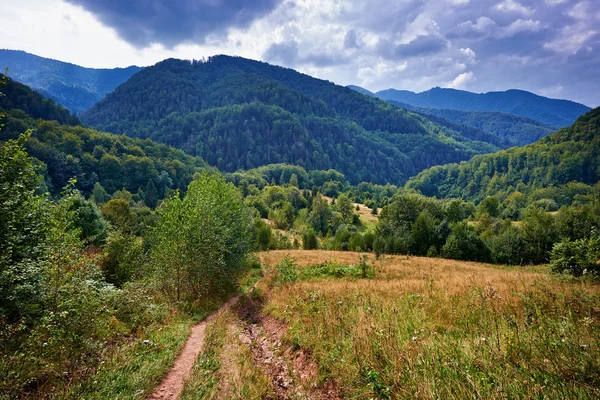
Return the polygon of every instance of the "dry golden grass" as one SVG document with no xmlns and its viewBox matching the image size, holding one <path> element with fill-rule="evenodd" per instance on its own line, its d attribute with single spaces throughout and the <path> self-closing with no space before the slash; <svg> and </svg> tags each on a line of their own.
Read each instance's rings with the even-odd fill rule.
<svg viewBox="0 0 600 400">
<path fill-rule="evenodd" d="M 377 260 L 371 255 L 368 262 L 375 264 L 375 278 L 367 279 L 327 277 L 284 285 L 273 290 L 268 296 L 266 311 L 290 324 L 288 340 L 313 352 L 323 374 L 337 380 L 345 398 L 520 398 L 531 396 L 538 398 L 592 398 L 600 396 L 600 328 L 597 323 L 600 318 L 599 286 L 588 282 L 561 282 L 549 275 L 546 267 L 511 268 L 441 259 L 395 256 Z M 328 261 L 343 265 L 358 264 L 360 253 L 325 251 L 272 251 L 260 254 L 263 264 L 274 266 L 288 254 L 295 259 L 299 269 Z"/>
</svg>

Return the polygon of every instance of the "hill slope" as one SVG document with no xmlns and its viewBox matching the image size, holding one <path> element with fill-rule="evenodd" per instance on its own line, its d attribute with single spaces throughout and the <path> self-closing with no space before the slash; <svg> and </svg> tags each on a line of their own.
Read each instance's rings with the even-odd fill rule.
<svg viewBox="0 0 600 400">
<path fill-rule="evenodd" d="M 135 139 L 97 131 L 77 126 L 79 121 L 66 110 L 26 86 L 8 79 L 5 86 L 0 86 L 0 125 L 4 125 L 0 131 L 0 142 L 16 138 L 28 129 L 35 130 L 26 144 L 27 152 L 41 162 L 39 172 L 44 177 L 46 188 L 54 195 L 59 194 L 73 177 L 77 180 L 76 186 L 87 196 L 91 194 L 98 195 L 98 182 L 109 195 L 118 190 L 125 189 L 134 194 L 134 198 L 154 207 L 158 199 L 162 198 L 172 189 L 186 190 L 195 173 L 207 169 L 206 163 L 199 158 L 190 156 L 179 150 L 147 140 Z M 143 193 L 150 187 L 153 192 L 149 196 Z"/>
<path fill-rule="evenodd" d="M 596 184 L 600 178 L 600 109 L 596 108 L 580 117 L 571 127 L 563 128 L 535 143 L 519 148 L 514 148 L 489 155 L 476 156 L 468 162 L 434 167 L 422 172 L 408 182 L 407 187 L 415 189 L 428 196 L 449 197 L 457 197 L 469 200 L 480 200 L 489 195 L 504 197 L 516 191 L 529 193 L 536 189 L 569 184 L 574 181 L 590 185 Z"/>
<path fill-rule="evenodd" d="M 273 163 L 297 164 L 309 170 L 333 168 L 345 174 L 351 182 L 400 183 L 424 168 L 451 161 L 465 160 L 476 154 L 493 152 L 504 145 L 492 135 L 467 130 L 461 132 L 435 124 L 422 117 L 377 99 L 364 96 L 352 90 L 287 69 L 237 57 L 216 56 L 203 63 L 169 59 L 143 70 L 95 105 L 82 116 L 85 122 L 99 129 L 139 137 L 146 137 L 181 148 L 191 154 L 196 154 L 223 171 L 252 168 Z"/>
<path fill-rule="evenodd" d="M 500 112 L 480 111 L 466 111 L 450 109 L 439 109 L 413 106 L 408 104 L 389 100 L 390 103 L 417 113 L 425 117 L 434 121 L 440 118 L 481 130 L 493 134 L 502 139 L 507 140 L 512 146 L 521 146 L 532 143 L 556 131 L 556 127 L 552 126 L 530 118 Z"/>
<path fill-rule="evenodd" d="M 41 57 L 21 51 L 11 50 L 0 50 L 0 68 L 8 67 L 10 77 L 29 86 L 44 95 L 53 99 L 71 111 L 79 114 L 90 107 L 142 68 L 135 66 L 125 68 L 101 69 L 85 68 L 72 64 Z"/>
<path fill-rule="evenodd" d="M 480 94 L 454 89 L 445 89 L 437 87 L 424 92 L 418 93 L 402 90 L 388 89 L 376 93 L 377 97 L 386 100 L 391 100 L 419 107 L 446 109 L 453 109 L 467 111 L 492 111 L 512 114 L 534 119 L 548 125 L 556 127 L 569 126 L 581 115 L 589 111 L 589 107 L 572 101 L 552 99 L 521 90 L 509 90 L 501 92 L 491 92 Z"/>
</svg>

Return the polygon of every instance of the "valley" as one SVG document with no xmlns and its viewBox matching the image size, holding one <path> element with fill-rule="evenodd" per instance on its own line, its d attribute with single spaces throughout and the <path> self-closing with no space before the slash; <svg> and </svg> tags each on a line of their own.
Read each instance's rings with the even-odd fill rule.
<svg viewBox="0 0 600 400">
<path fill-rule="evenodd" d="M 118 4 L 69 0 L 58 2 L 60 49 L 47 45 L 43 54 L 64 52 L 63 42 L 85 24 L 88 33 L 111 27 L 95 44 L 102 63 L 80 64 L 113 67 L 89 68 L 16 50 L 0 51 L 0 109 L 0 400 L 27 399 L 504 399 L 508 398 L 591 399 L 600 395 L 600 108 L 540 95 L 561 92 L 564 87 L 512 80 L 518 75 L 474 77 L 483 49 L 452 46 L 461 32 L 493 26 L 494 46 L 510 39 L 507 32 L 533 26 L 541 36 L 549 27 L 520 19 L 509 25 L 464 21 L 443 38 L 435 21 L 428 22 L 430 33 L 399 43 L 367 36 L 364 30 L 328 35 L 333 43 L 344 35 L 342 54 L 332 44 L 325 53 L 309 53 L 299 40 L 272 43 L 261 57 L 250 58 L 213 53 L 225 43 L 248 46 L 242 33 L 263 25 L 251 23 L 257 5 L 196 4 L 185 12 L 201 21 L 211 14 L 211 24 L 234 15 L 233 29 L 206 31 L 211 25 L 181 24 L 172 36 L 155 35 L 159 25 L 162 31 L 188 3 Z M 538 15 L 516 2 L 503 2 L 489 9 L 492 16 L 510 12 Z M 303 10 L 292 1 L 283 12 L 275 2 L 259 10 L 279 17 Z M 536 90 L 468 91 L 460 88 L 510 87 L 512 81 Z M 210 56 L 186 59 L 198 43 L 211 47 Z M 406 87 L 412 89 L 371 91 L 348 83 L 348 76 L 365 87 Z M 93 45 L 80 41 L 71 53 L 82 58 Z M 227 54 L 251 54 L 265 44 L 257 40 L 248 48 Z M 104 41 L 123 41 L 112 52 L 102 53 Z M 145 67 L 118 68 L 127 60 L 142 60 Z M 589 62 L 583 47 L 569 63 Z M 192 26 L 200 37 L 177 38 Z M 436 49 L 451 54 L 443 60 L 431 55 Z M 430 68 L 442 65 L 445 72 L 436 78 Z M 581 90 L 581 99 L 593 99 L 592 89 Z M 358 63 L 363 65 L 349 76 L 342 72 Z M 348 11 L 324 9 L 318 12 L 345 15 Z M 273 28 L 272 37 L 287 34 L 285 29 Z M 418 59 L 419 77 L 409 77 Z M 564 93 L 583 87 L 565 84 Z M 326 79 L 337 67 L 336 83 Z"/>
</svg>

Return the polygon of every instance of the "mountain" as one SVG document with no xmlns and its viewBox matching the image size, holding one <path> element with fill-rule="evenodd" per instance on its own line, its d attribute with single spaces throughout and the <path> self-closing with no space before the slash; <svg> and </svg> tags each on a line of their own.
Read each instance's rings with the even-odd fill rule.
<svg viewBox="0 0 600 400">
<path fill-rule="evenodd" d="M 503 147 L 493 135 L 478 132 L 476 137 L 471 136 L 472 130 L 459 131 L 440 125 L 381 100 L 362 95 L 353 90 L 288 69 L 238 57 L 216 56 L 204 61 L 166 60 L 139 72 L 82 115 L 84 122 L 98 129 L 136 137 L 147 138 L 181 148 L 190 154 L 200 156 L 210 164 L 225 172 L 277 163 L 295 164 L 310 170 L 337 169 L 353 183 L 368 181 L 376 183 L 403 183 L 409 177 L 430 166 L 469 159 L 473 155 L 492 152 Z"/>
<path fill-rule="evenodd" d="M 0 142 L 16 138 L 28 129 L 32 129 L 33 133 L 26 144 L 27 152 L 39 161 L 39 173 L 43 176 L 46 187 L 52 195 L 58 195 L 73 177 L 77 180 L 76 185 L 86 196 L 106 191 L 110 194 L 118 190 L 125 189 L 134 194 L 134 198 L 142 201 L 147 200 L 147 204 L 154 206 L 156 200 L 165 196 L 172 189 L 186 190 L 188 184 L 196 173 L 209 168 L 202 159 L 185 154 L 183 151 L 150 141 L 130 138 L 124 136 L 98 132 L 92 129 L 76 126 L 80 122 L 66 110 L 28 87 L 8 78 L 4 86 L 0 85 L 0 120 Z M 144 194 L 149 186 L 154 193 L 154 198 L 151 202 Z"/>
<path fill-rule="evenodd" d="M 8 68 L 10 78 L 25 84 L 47 97 L 54 99 L 57 103 L 78 114 L 90 107 L 142 68 L 135 66 L 131 66 L 127 68 L 101 69 L 85 68 L 72 64 L 41 57 L 21 51 L 13 50 L 0 50 L 0 69 Z"/>
<path fill-rule="evenodd" d="M 0 109 L 7 110 L 17 109 L 23 111 L 31 117 L 37 119 L 56 121 L 62 124 L 75 125 L 79 125 L 80 123 L 77 117 L 64 108 L 59 106 L 51 99 L 45 98 L 39 94 L 34 92 L 27 86 L 19 83 L 0 74 L 0 81 L 5 83 L 0 89 L 2 93 L 0 97 Z"/>
<path fill-rule="evenodd" d="M 348 85 L 347 88 L 354 90 L 362 94 L 372 97 L 377 97 L 374 93 L 370 91 L 359 86 L 353 85 Z"/>
<path fill-rule="evenodd" d="M 544 124 L 556 127 L 570 126 L 580 115 L 590 111 L 589 107 L 572 101 L 552 99 L 536 95 L 527 91 L 517 90 L 509 90 L 501 92 L 491 92 L 480 94 L 454 89 L 448 89 L 436 87 L 424 92 L 418 93 L 402 90 L 388 89 L 375 93 L 378 98 L 409 104 L 413 106 L 442 109 L 450 109 L 466 111 L 488 111 L 501 112 L 525 117 L 537 120 Z"/>
<path fill-rule="evenodd" d="M 556 127 L 548 125 L 533 119 L 500 112 L 480 111 L 466 111 L 447 109 L 441 109 L 418 107 L 390 100 L 390 103 L 417 113 L 427 118 L 435 121 L 439 118 L 461 124 L 487 132 L 507 141 L 514 146 L 521 146 L 532 143 L 556 131 Z"/>
<path fill-rule="evenodd" d="M 537 192 L 539 200 L 549 197 L 560 202 L 559 196 L 573 196 L 585 194 L 590 191 L 584 186 L 598 185 L 600 178 L 600 107 L 581 116 L 571 127 L 563 128 L 535 143 L 519 148 L 513 148 L 488 155 L 477 156 L 465 163 L 433 167 L 420 173 L 406 184 L 406 188 L 412 188 L 426 195 L 444 198 L 459 198 L 478 201 L 493 194 L 502 200 L 517 192 L 527 195 Z"/>
</svg>

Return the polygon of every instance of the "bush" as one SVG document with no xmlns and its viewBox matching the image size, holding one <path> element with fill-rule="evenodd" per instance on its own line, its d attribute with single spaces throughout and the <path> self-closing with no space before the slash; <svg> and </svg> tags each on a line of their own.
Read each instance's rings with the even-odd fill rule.
<svg viewBox="0 0 600 400">
<path fill-rule="evenodd" d="M 288 254 L 276 267 L 277 273 L 276 282 L 280 285 L 296 282 L 298 279 L 298 273 L 296 269 L 296 264 L 294 259 Z"/>
<path fill-rule="evenodd" d="M 318 248 L 318 240 L 315 232 L 313 229 L 309 229 L 304 233 L 303 238 L 303 249 L 306 250 L 313 250 Z"/>
<path fill-rule="evenodd" d="M 555 244 L 551 253 L 551 267 L 554 272 L 561 273 L 568 273 L 575 276 L 580 276 L 587 273 L 596 275 L 600 275 L 600 239 L 592 237 L 587 239 L 579 239 L 574 241 L 567 239 Z"/>
</svg>

